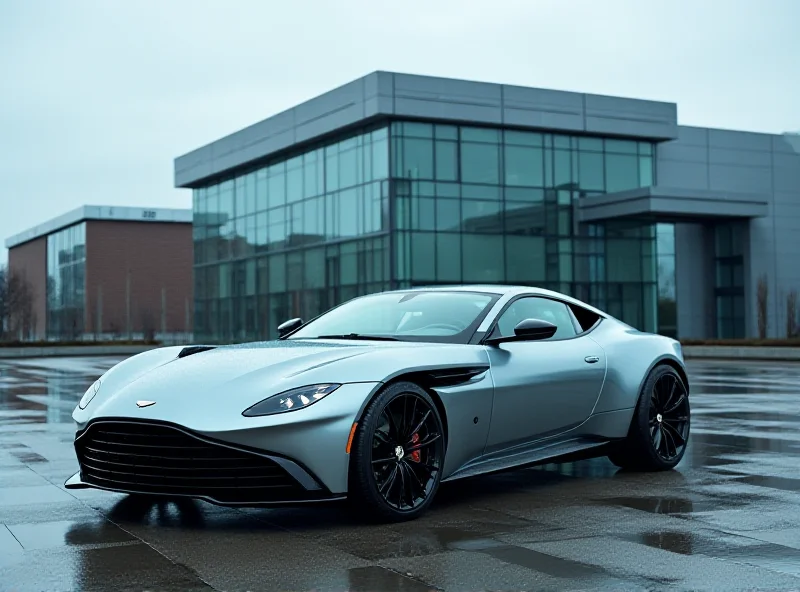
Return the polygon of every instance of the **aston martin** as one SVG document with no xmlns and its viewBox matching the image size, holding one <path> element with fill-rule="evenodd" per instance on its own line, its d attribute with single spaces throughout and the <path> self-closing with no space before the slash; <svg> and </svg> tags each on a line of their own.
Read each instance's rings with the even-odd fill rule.
<svg viewBox="0 0 800 592">
<path fill-rule="evenodd" d="M 683 459 L 690 432 L 689 384 L 680 343 L 668 337 L 639 331 L 601 310 L 564 294 L 532 287 L 470 285 L 389 291 L 354 298 L 310 320 L 292 319 L 280 325 L 277 340 L 239 344 L 164 346 L 135 355 L 112 367 L 88 388 L 72 413 L 76 426 L 74 445 L 80 470 L 65 482 L 67 488 L 93 488 L 159 498 L 189 497 L 224 506 L 270 506 L 348 500 L 361 512 L 387 522 L 414 519 L 429 508 L 441 483 L 539 464 L 605 456 L 620 468 L 641 471 L 669 471 Z"/>
</svg>

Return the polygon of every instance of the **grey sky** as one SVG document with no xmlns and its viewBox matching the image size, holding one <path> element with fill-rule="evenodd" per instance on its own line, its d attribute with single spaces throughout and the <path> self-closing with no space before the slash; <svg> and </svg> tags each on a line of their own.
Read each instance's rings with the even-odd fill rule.
<svg viewBox="0 0 800 592">
<path fill-rule="evenodd" d="M 369 72 L 381 69 L 677 102 L 680 123 L 768 132 L 800 131 L 800 0 L 407 0 L 401 3 L 376 0 L 68 0 L 0 0 L 0 239 L 84 204 L 190 207 L 190 192 L 172 188 L 174 157 Z M 6 261 L 6 251 L 0 248 L 0 262 Z"/>
</svg>

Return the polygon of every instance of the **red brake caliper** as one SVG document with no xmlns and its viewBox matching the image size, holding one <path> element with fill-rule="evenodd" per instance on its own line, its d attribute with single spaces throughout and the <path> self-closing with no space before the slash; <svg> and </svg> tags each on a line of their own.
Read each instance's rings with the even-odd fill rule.
<svg viewBox="0 0 800 592">
<path fill-rule="evenodd" d="M 418 463 L 421 461 L 421 456 L 419 448 L 411 453 L 411 460 Z M 412 444 L 416 444 L 419 442 L 420 438 L 418 433 L 414 433 L 411 440 Z"/>
</svg>

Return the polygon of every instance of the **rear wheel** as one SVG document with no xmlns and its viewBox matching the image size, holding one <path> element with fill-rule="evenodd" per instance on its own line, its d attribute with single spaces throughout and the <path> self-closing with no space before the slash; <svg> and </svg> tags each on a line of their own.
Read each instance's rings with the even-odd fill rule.
<svg viewBox="0 0 800 592">
<path fill-rule="evenodd" d="M 350 464 L 349 496 L 357 511 L 385 521 L 402 521 L 416 518 L 427 510 L 439 486 L 445 451 L 442 420 L 434 402 L 428 393 L 418 385 L 408 382 L 400 382 L 388 386 L 369 404 L 357 427 L 352 446 Z"/>
<path fill-rule="evenodd" d="M 690 406 L 687 388 L 677 371 L 669 365 L 659 365 L 653 369 L 644 384 L 626 439 L 619 443 L 609 457 L 612 463 L 622 468 L 646 471 L 657 471 L 673 469 L 682 459 L 688 442 L 690 428 Z"/>
</svg>

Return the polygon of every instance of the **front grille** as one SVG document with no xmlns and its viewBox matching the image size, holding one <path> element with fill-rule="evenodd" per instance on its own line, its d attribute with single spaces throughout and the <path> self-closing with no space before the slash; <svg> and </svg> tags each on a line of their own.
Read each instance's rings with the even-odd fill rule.
<svg viewBox="0 0 800 592">
<path fill-rule="evenodd" d="M 241 504 L 276 501 L 289 501 L 306 498 L 306 490 L 276 462 L 253 453 L 207 442 L 171 426 L 131 421 L 104 421 L 92 425 L 76 440 L 75 447 L 81 469 L 82 480 L 89 484 L 116 490 L 167 495 L 178 495 L 209 498 L 224 504 Z"/>
</svg>

